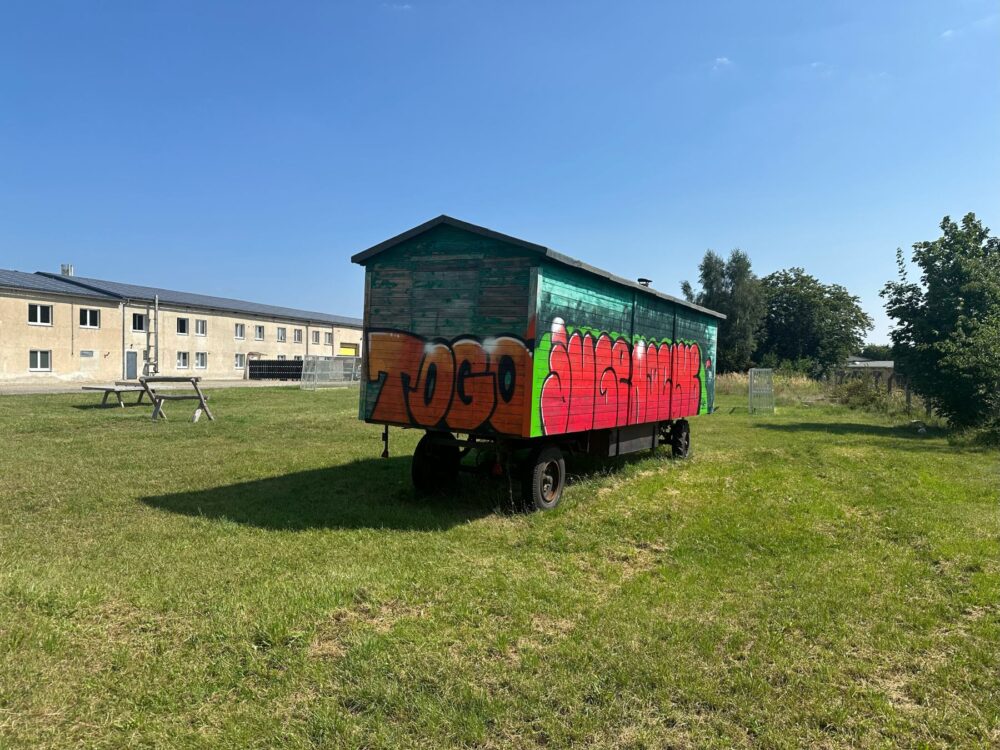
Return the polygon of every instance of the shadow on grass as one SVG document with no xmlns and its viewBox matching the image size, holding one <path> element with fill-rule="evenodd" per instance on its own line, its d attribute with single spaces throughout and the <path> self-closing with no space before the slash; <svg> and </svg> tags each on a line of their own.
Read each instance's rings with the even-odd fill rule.
<svg viewBox="0 0 1000 750">
<path fill-rule="evenodd" d="M 502 508 L 496 492 L 490 493 L 474 483 L 479 479 L 462 478 L 455 490 L 444 495 L 417 496 L 410 482 L 410 456 L 373 458 L 321 469 L 316 469 L 208 489 L 142 498 L 141 502 L 158 509 L 185 515 L 229 521 L 272 530 L 345 529 L 385 529 L 426 531 L 443 530 L 490 514 Z"/>
<path fill-rule="evenodd" d="M 141 502 L 153 508 L 189 516 L 230 521 L 270 530 L 347 529 L 441 530 L 489 515 L 520 512 L 519 478 L 492 477 L 479 474 L 462 474 L 453 488 L 440 494 L 420 495 L 413 489 L 410 478 L 410 455 L 385 459 L 372 458 L 332 467 L 316 469 L 207 489 L 141 498 Z M 630 464 L 650 457 L 650 452 L 641 452 L 617 459 L 571 458 L 567 466 L 567 483 L 571 484 L 598 474 L 613 473 Z"/>
<path fill-rule="evenodd" d="M 853 435 L 890 438 L 901 438 L 922 441 L 931 438 L 947 437 L 947 430 L 938 427 L 928 426 L 925 433 L 921 434 L 916 427 L 908 425 L 887 426 L 862 423 L 838 422 L 797 422 L 795 423 L 765 423 L 755 424 L 755 428 L 789 433 L 812 432 L 841 435 Z"/>
<path fill-rule="evenodd" d="M 73 404 L 72 408 L 85 411 L 96 410 L 119 410 L 123 409 L 116 403 L 110 403 L 106 405 L 99 403 L 89 404 Z M 141 403 L 137 403 L 133 401 L 125 401 L 124 408 L 143 407 L 152 410 L 152 405 L 148 400 Z"/>
</svg>

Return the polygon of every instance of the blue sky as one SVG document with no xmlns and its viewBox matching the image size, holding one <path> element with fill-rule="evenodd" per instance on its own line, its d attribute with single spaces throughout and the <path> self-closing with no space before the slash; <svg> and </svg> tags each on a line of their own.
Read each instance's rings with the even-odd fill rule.
<svg viewBox="0 0 1000 750">
<path fill-rule="evenodd" d="M 73 261 L 77 273 L 345 314 L 360 314 L 364 277 L 348 256 L 442 212 L 547 245 L 624 276 L 650 276 L 660 290 L 676 294 L 707 249 L 745 248 L 760 274 L 796 264 L 857 294 L 878 323 L 871 339 L 885 341 L 888 324 L 876 292 L 895 273 L 894 248 L 937 236 L 940 217 L 974 211 L 1000 232 L 1000 5 L 996 1 L 771 3 L 537 2 L 446 0 L 283 2 L 7 2 L 0 4 L 0 267 L 47 271 Z"/>
</svg>

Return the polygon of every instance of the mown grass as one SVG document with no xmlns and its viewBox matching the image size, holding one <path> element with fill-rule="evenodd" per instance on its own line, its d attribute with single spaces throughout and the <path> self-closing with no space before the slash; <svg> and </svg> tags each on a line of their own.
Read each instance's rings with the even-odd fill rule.
<svg viewBox="0 0 1000 750">
<path fill-rule="evenodd" d="M 408 458 L 418 434 L 394 430 L 391 459 L 380 460 L 379 430 L 356 421 L 356 392 L 278 390 L 213 392 L 214 423 L 175 421 L 152 425 L 148 408 L 84 409 L 91 396 L 0 397 L 0 746 L 7 747 L 696 747 L 938 747 L 1000 744 L 1000 455 L 948 445 L 943 432 L 920 434 L 876 417 L 827 406 L 784 408 L 771 418 L 722 411 L 692 421 L 695 458 L 682 462 L 646 455 L 596 471 L 582 464 L 559 509 L 546 514 L 511 514 L 506 483 L 468 479 L 456 498 L 417 499 L 408 485 Z"/>
</svg>

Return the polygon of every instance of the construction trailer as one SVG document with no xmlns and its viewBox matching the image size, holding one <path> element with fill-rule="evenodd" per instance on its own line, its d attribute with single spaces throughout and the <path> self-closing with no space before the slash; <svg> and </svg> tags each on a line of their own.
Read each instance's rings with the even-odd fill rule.
<svg viewBox="0 0 1000 750">
<path fill-rule="evenodd" d="M 420 491 L 448 485 L 462 469 L 482 468 L 519 477 L 526 506 L 545 510 L 558 504 L 565 482 L 565 453 L 615 456 L 668 444 L 676 456 L 687 456 L 691 444 L 688 417 L 712 412 L 717 334 L 721 314 L 656 291 L 644 283 L 628 281 L 536 244 L 442 215 L 352 257 L 366 269 L 360 419 L 385 426 L 383 455 L 388 455 L 389 425 L 425 430 L 412 459 L 412 478 Z"/>
</svg>

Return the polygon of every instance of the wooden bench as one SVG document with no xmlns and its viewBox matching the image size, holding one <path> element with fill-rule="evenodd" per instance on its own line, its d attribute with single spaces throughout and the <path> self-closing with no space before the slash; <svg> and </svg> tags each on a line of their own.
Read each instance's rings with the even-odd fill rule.
<svg viewBox="0 0 1000 750">
<path fill-rule="evenodd" d="M 200 377 L 154 376 L 139 377 L 140 385 L 150 397 L 154 405 L 152 418 L 155 422 L 158 418 L 167 419 L 163 407 L 164 401 L 197 400 L 198 404 L 195 409 L 192 422 L 197 422 L 203 412 L 213 422 L 214 418 L 207 404 L 208 397 L 203 394 L 199 386 Z M 168 394 L 158 393 L 151 388 L 149 384 L 158 384 L 161 383 L 188 383 L 193 389 L 195 394 Z"/>
<path fill-rule="evenodd" d="M 121 384 L 106 386 L 83 386 L 81 390 L 88 391 L 103 391 L 104 395 L 101 404 L 103 406 L 108 406 L 108 399 L 112 394 L 116 397 L 119 407 L 124 408 L 125 404 L 122 398 L 122 393 L 138 393 L 139 396 L 135 404 L 141 404 L 145 395 L 147 395 L 147 389 L 140 385 Z"/>
</svg>

